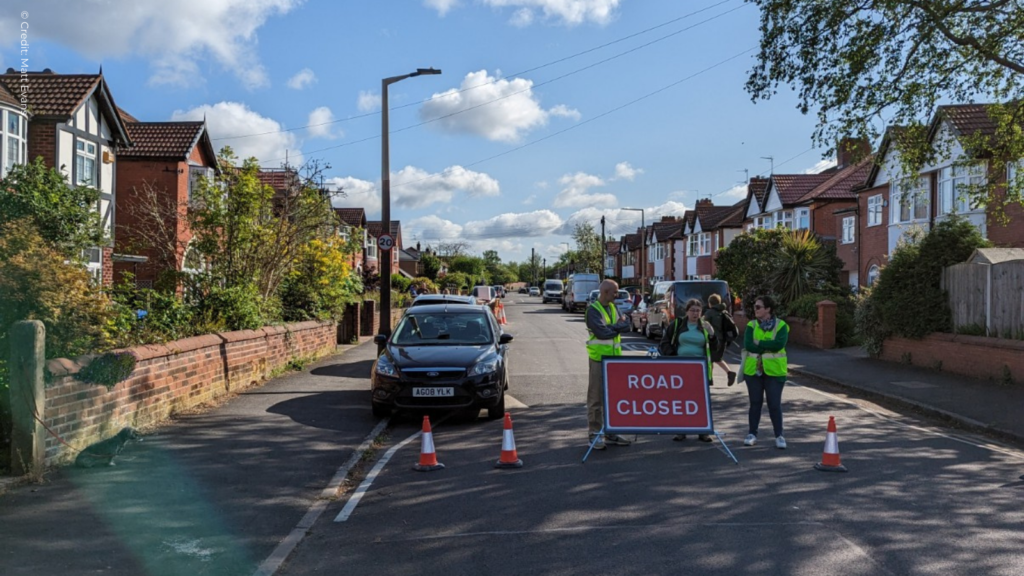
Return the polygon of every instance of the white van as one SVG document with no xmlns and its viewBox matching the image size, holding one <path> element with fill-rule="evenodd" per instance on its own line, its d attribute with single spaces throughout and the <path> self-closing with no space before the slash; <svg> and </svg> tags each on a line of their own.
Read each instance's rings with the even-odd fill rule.
<svg viewBox="0 0 1024 576">
<path fill-rule="evenodd" d="M 570 276 L 567 282 L 563 299 L 563 309 L 570 312 L 574 312 L 578 310 L 585 310 L 588 303 L 587 298 L 591 291 L 599 289 L 600 283 L 600 278 L 598 274 L 594 273 L 577 273 Z"/>
<path fill-rule="evenodd" d="M 562 281 L 558 279 L 548 279 L 544 282 L 542 294 L 542 303 L 555 302 L 562 302 L 562 298 L 564 286 Z"/>
</svg>

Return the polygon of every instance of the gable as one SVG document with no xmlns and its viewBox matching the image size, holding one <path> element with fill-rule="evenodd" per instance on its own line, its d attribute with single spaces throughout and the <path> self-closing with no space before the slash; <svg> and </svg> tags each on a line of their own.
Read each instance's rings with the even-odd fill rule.
<svg viewBox="0 0 1024 576">
<path fill-rule="evenodd" d="M 781 210 L 783 205 L 778 193 L 777 189 L 774 185 L 770 185 L 769 194 L 763 210 L 766 213 Z"/>
<path fill-rule="evenodd" d="M 922 168 L 922 172 L 930 172 L 949 165 L 954 162 L 962 159 L 965 155 L 964 150 L 953 127 L 950 124 L 944 117 L 940 122 L 939 126 L 930 142 L 932 146 L 944 151 L 945 153 L 936 158 L 934 162 Z"/>
<path fill-rule="evenodd" d="M 692 233 L 693 234 L 698 234 L 702 232 L 699 216 L 695 218 Z"/>
<path fill-rule="evenodd" d="M 762 210 L 761 210 L 756 197 L 753 193 L 748 195 L 748 200 L 747 209 L 745 213 L 745 218 L 751 219 L 760 214 L 761 214 Z"/>
</svg>

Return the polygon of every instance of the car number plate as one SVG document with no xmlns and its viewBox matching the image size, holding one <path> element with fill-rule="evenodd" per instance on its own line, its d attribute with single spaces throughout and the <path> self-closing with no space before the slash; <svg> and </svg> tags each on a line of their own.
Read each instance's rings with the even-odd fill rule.
<svg viewBox="0 0 1024 576">
<path fill-rule="evenodd" d="M 450 397 L 454 396 L 454 387 L 413 387 L 413 397 Z"/>
</svg>

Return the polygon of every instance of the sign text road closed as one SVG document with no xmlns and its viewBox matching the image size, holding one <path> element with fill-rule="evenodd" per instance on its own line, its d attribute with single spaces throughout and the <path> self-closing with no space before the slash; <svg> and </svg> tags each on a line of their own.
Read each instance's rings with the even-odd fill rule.
<svg viewBox="0 0 1024 576">
<path fill-rule="evenodd" d="M 706 384 L 706 361 L 699 358 L 657 359 L 616 357 L 604 359 L 605 411 L 606 431 L 614 433 L 713 433 L 709 391 Z"/>
</svg>

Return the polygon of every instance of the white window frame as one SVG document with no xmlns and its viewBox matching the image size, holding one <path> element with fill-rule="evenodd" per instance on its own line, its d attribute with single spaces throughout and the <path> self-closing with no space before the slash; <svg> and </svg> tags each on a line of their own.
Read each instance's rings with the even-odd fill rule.
<svg viewBox="0 0 1024 576">
<path fill-rule="evenodd" d="M 842 244 L 853 244 L 855 241 L 855 232 L 856 224 L 854 216 L 847 216 L 842 219 Z"/>
<path fill-rule="evenodd" d="M 879 276 L 880 272 L 880 267 L 877 265 L 871 265 L 868 270 L 867 279 L 866 277 L 867 282 L 866 286 L 872 286 L 877 280 Z"/>
<path fill-rule="evenodd" d="M 338 235 L 344 243 L 348 243 L 350 239 L 351 235 L 351 227 L 347 225 L 343 224 L 338 228 Z"/>
<path fill-rule="evenodd" d="M 702 256 L 711 255 L 711 242 L 710 233 L 704 232 L 699 235 L 700 250 L 699 255 Z"/>
<path fill-rule="evenodd" d="M 890 186 L 891 209 L 890 216 L 890 222 L 894 224 L 902 224 L 916 222 L 927 221 L 930 209 L 929 179 L 926 175 L 917 179 L 913 186 L 903 190 L 905 181 L 893 181 Z M 905 219 L 902 213 L 905 206 L 907 210 L 907 216 Z M 917 216 L 920 211 L 924 212 L 924 216 Z"/>
<path fill-rule="evenodd" d="M 189 165 L 188 201 L 191 202 L 193 199 L 195 187 L 199 184 L 199 177 L 206 177 L 208 181 L 212 183 L 215 175 L 214 168 L 197 165 Z"/>
<path fill-rule="evenodd" d="M 0 110 L 0 148 L 0 177 L 5 176 L 16 164 L 25 164 L 27 155 L 27 118 L 10 110 Z M 18 120 L 18 129 L 13 133 L 8 130 L 8 125 L 12 118 Z M 10 157 L 14 150 L 14 158 Z"/>
<path fill-rule="evenodd" d="M 971 211 L 970 200 L 966 190 L 960 193 L 960 188 L 973 185 L 982 186 L 987 182 L 986 171 L 987 164 L 983 161 L 966 166 L 953 165 L 941 168 L 938 177 L 938 215 L 945 215 L 955 213 L 963 214 Z"/>
<path fill-rule="evenodd" d="M 799 208 L 795 210 L 794 225 L 796 230 L 805 230 L 810 229 L 810 208 Z"/>
<path fill-rule="evenodd" d="M 754 229 L 769 229 L 772 227 L 773 217 L 772 215 L 765 215 L 763 216 L 755 217 L 754 222 Z"/>
<path fill-rule="evenodd" d="M 868 197 L 867 204 L 867 227 L 882 225 L 883 223 L 883 196 L 880 194 Z"/>
<path fill-rule="evenodd" d="M 98 158 L 99 146 L 94 142 L 81 139 L 75 139 L 75 184 L 78 186 L 98 187 L 98 178 L 97 174 L 98 170 Z M 83 179 L 83 174 L 88 174 L 89 179 Z M 86 170 L 87 164 L 91 164 L 90 169 Z"/>
<path fill-rule="evenodd" d="M 378 251 L 376 239 L 371 235 L 367 234 L 366 246 L 367 258 L 378 259 Z"/>
<path fill-rule="evenodd" d="M 688 236 L 687 256 L 699 256 L 699 234 L 692 234 Z"/>
<path fill-rule="evenodd" d="M 787 229 L 793 229 L 793 211 L 789 210 L 779 210 L 772 215 L 774 220 L 772 225 L 775 229 L 781 226 Z"/>
</svg>

